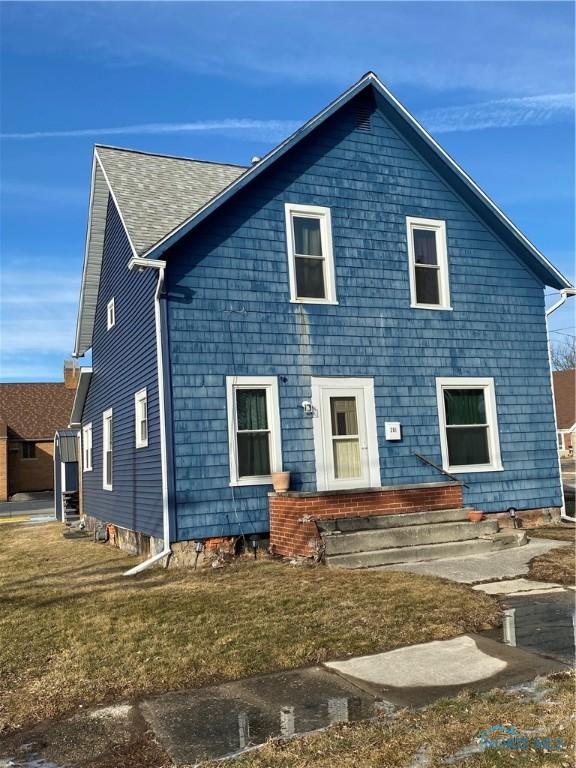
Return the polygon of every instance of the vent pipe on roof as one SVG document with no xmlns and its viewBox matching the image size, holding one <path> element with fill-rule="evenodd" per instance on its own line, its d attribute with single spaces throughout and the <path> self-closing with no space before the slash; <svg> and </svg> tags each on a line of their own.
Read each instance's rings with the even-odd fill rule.
<svg viewBox="0 0 576 768">
<path fill-rule="evenodd" d="M 253 156 L 251 159 L 251 164 L 254 165 L 261 161 L 261 157 L 257 156 Z"/>
</svg>

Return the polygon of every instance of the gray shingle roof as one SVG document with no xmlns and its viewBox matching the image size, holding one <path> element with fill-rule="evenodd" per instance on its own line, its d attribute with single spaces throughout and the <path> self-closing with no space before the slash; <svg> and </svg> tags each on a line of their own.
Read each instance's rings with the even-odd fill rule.
<svg viewBox="0 0 576 768">
<path fill-rule="evenodd" d="M 96 150 L 116 200 L 133 246 L 140 256 L 240 176 L 247 169 L 241 166 L 230 165 L 151 154 L 135 151 L 102 146 L 97 146 Z"/>
</svg>

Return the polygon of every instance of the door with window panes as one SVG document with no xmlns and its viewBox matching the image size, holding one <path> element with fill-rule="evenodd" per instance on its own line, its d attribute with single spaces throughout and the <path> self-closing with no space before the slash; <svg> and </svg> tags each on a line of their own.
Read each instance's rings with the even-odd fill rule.
<svg viewBox="0 0 576 768">
<path fill-rule="evenodd" d="M 378 456 L 374 438 L 368 433 L 375 432 L 375 417 L 373 399 L 368 396 L 369 391 L 363 386 L 332 386 L 328 384 L 319 386 L 319 413 L 320 427 L 314 439 L 322 443 L 316 446 L 317 477 L 319 489 L 342 489 L 367 488 L 379 484 Z M 368 419 L 372 420 L 372 424 L 368 424 Z"/>
</svg>

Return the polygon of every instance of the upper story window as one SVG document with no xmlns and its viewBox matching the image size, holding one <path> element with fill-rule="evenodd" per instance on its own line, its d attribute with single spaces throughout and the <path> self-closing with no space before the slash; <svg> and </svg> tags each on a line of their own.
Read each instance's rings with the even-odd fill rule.
<svg viewBox="0 0 576 768">
<path fill-rule="evenodd" d="M 502 469 L 493 378 L 437 378 L 437 392 L 441 437 L 443 468 L 448 471 L 457 472 L 473 472 L 496 471 Z"/>
<path fill-rule="evenodd" d="M 411 306 L 420 308 L 439 309 L 450 309 L 449 281 L 445 222 L 440 220 L 407 217 L 407 228 L 410 276 L 411 300 Z"/>
<path fill-rule="evenodd" d="M 135 394 L 135 434 L 136 448 L 148 447 L 148 425 L 147 402 L 147 390 L 144 388 Z"/>
<path fill-rule="evenodd" d="M 232 377 L 227 377 L 227 391 L 231 485 L 271 484 L 271 472 L 281 470 L 282 466 L 277 381 L 276 377 Z"/>
<path fill-rule="evenodd" d="M 112 490 L 113 469 L 113 413 L 111 408 L 103 413 L 103 489 L 108 490 Z"/>
<path fill-rule="evenodd" d="M 33 442 L 22 442 L 22 459 L 36 459 L 36 444 Z"/>
<path fill-rule="evenodd" d="M 92 424 L 90 423 L 84 426 L 82 430 L 82 459 L 83 471 L 92 471 L 93 467 L 92 458 Z"/>
<path fill-rule="evenodd" d="M 286 219 L 291 301 L 306 303 L 336 303 L 335 281 L 330 208 L 293 204 L 287 203 L 285 207 Z"/>
<path fill-rule="evenodd" d="M 107 330 L 110 330 L 115 324 L 116 319 L 115 314 L 115 308 L 114 297 L 107 303 Z"/>
</svg>

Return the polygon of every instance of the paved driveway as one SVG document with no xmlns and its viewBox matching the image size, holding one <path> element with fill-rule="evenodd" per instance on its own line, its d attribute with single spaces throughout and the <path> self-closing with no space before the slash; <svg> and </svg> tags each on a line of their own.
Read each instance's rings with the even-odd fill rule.
<svg viewBox="0 0 576 768">
<path fill-rule="evenodd" d="M 5 523 L 37 523 L 55 519 L 53 499 L 48 499 L 7 502 L 0 503 L 0 524 Z"/>
</svg>

